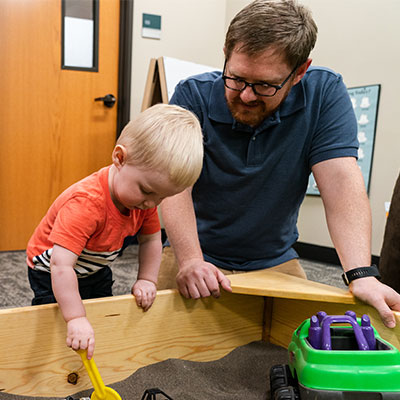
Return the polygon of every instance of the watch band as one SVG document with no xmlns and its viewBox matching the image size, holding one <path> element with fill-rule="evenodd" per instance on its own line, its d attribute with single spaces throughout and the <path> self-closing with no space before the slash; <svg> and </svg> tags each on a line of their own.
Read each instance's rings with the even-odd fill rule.
<svg viewBox="0 0 400 400">
<path fill-rule="evenodd" d="M 353 280 L 366 277 L 375 277 L 379 280 L 381 278 L 379 272 L 379 271 L 376 265 L 372 265 L 370 266 L 355 268 L 353 269 L 343 273 L 342 276 L 344 283 L 348 286 Z"/>
</svg>

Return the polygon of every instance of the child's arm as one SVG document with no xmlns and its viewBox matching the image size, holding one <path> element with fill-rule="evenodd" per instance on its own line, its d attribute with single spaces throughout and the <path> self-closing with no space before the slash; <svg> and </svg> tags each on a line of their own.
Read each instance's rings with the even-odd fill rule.
<svg viewBox="0 0 400 400">
<path fill-rule="evenodd" d="M 162 249 L 161 236 L 160 230 L 158 233 L 147 235 L 138 235 L 139 249 L 139 269 L 136 282 L 131 289 L 136 299 L 137 305 L 141 307 L 146 311 L 150 308 L 153 303 L 156 296 L 157 287 L 156 287 L 161 260 Z"/>
<path fill-rule="evenodd" d="M 58 303 L 63 316 L 67 324 L 67 337 L 66 341 L 67 345 L 75 350 L 82 349 L 87 349 L 87 358 L 89 359 L 93 356 L 95 342 L 93 329 L 86 317 L 86 313 L 79 293 L 77 276 L 73 268 L 76 262 L 78 256 L 69 250 L 55 244 L 53 248 L 51 259 L 51 269 L 52 289 Z"/>
</svg>

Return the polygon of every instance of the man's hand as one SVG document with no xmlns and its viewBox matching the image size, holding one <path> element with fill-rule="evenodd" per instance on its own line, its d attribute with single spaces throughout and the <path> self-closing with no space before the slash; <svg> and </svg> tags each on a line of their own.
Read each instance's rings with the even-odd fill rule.
<svg viewBox="0 0 400 400">
<path fill-rule="evenodd" d="M 389 328 L 393 328 L 397 325 L 392 311 L 400 311 L 400 294 L 388 286 L 380 282 L 375 277 L 366 277 L 364 278 L 357 279 L 351 282 L 349 287 L 351 292 L 360 300 L 374 307 L 378 312 L 385 326 Z"/>
<path fill-rule="evenodd" d="M 90 359 L 92 358 L 94 351 L 95 344 L 94 331 L 91 325 L 86 317 L 78 317 L 71 320 L 67 322 L 67 337 L 66 342 L 67 346 L 75 350 L 81 349 L 83 350 L 87 349 L 87 358 Z"/>
<path fill-rule="evenodd" d="M 199 259 L 196 259 L 186 263 L 179 271 L 176 278 L 178 287 L 181 294 L 186 298 L 198 299 L 204 297 L 212 296 L 216 298 L 220 297 L 220 284 L 227 292 L 232 292 L 229 279 L 216 267 L 212 264 Z"/>
<path fill-rule="evenodd" d="M 157 290 L 155 283 L 151 281 L 143 279 L 138 279 L 132 288 L 131 292 L 135 296 L 136 302 L 138 306 L 143 308 L 144 311 L 147 311 L 152 305 L 154 301 L 156 296 Z"/>
</svg>

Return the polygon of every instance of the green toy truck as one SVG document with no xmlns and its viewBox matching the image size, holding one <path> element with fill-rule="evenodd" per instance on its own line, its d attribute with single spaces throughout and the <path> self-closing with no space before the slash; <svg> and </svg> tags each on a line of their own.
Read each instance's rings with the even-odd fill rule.
<svg viewBox="0 0 400 400">
<path fill-rule="evenodd" d="M 343 315 L 328 315 L 323 310 L 305 321 L 295 330 L 288 348 L 289 361 L 288 365 L 274 365 L 270 371 L 271 400 L 278 400 L 341 399 L 350 400 L 395 400 L 400 399 L 400 352 L 393 346 L 381 338 L 376 330 L 371 324 L 367 314 L 358 319 L 353 311 L 348 311 Z"/>
</svg>

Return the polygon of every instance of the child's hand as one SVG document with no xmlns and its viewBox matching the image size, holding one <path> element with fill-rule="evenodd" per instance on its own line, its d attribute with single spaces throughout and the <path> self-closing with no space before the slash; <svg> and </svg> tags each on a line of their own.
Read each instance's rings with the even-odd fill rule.
<svg viewBox="0 0 400 400">
<path fill-rule="evenodd" d="M 154 301 L 156 296 L 157 289 L 155 284 L 151 281 L 143 279 L 138 279 L 132 288 L 132 294 L 135 296 L 137 305 L 143 308 L 144 311 L 146 311 L 150 308 Z"/>
<path fill-rule="evenodd" d="M 87 349 L 87 358 L 90 359 L 92 358 L 94 351 L 95 344 L 94 331 L 91 325 L 86 317 L 78 317 L 71 320 L 67 322 L 67 337 L 66 342 L 68 347 L 70 347 L 75 350 L 82 349 L 84 350 Z"/>
</svg>

